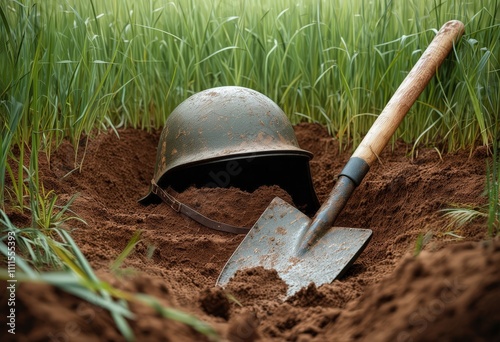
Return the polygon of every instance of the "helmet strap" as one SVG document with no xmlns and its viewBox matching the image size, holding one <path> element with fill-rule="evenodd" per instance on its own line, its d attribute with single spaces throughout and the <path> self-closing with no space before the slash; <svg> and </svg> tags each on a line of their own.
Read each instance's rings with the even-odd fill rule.
<svg viewBox="0 0 500 342">
<path fill-rule="evenodd" d="M 160 187 L 153 179 L 152 182 L 151 192 L 159 197 L 175 211 L 184 215 L 206 227 L 216 230 L 236 234 L 246 234 L 249 230 L 249 228 L 234 226 L 213 220 L 205 216 L 191 207 L 181 202 L 176 198 L 178 193 L 170 187 L 165 190 Z"/>
</svg>

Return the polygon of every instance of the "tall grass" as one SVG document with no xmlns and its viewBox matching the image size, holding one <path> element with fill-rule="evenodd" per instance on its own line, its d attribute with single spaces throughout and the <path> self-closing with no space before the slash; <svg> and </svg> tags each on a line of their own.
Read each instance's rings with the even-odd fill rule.
<svg viewBox="0 0 500 342">
<path fill-rule="evenodd" d="M 71 139 L 77 148 L 80 138 L 98 128 L 130 126 L 148 129 L 161 126 L 169 112 L 189 95 L 207 88 L 224 85 L 241 85 L 261 91 L 277 102 L 295 123 L 303 120 L 324 123 L 341 142 L 358 142 L 443 23 L 450 19 L 461 19 L 466 25 L 466 34 L 455 51 L 413 108 L 396 135 L 406 141 L 436 145 L 444 150 L 465 148 L 477 143 L 488 144 L 496 129 L 494 117 L 500 112 L 500 17 L 498 0 L 472 1 L 451 0 L 371 1 L 323 1 L 257 0 L 252 2 L 221 0 L 159 1 L 63 1 L 7 0 L 0 9 L 1 61 L 0 93 L 2 138 L 2 156 L 0 160 L 0 182 L 3 188 L 8 156 L 19 158 L 23 153 L 11 154 L 12 146 L 17 146 L 22 152 L 28 143 L 31 150 L 52 149 L 65 137 Z M 18 183 L 22 171 L 11 171 Z"/>
</svg>

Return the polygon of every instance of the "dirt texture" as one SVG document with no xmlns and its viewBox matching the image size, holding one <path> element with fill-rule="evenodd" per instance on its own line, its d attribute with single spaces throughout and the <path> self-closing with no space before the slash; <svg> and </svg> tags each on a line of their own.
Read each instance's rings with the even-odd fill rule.
<svg viewBox="0 0 500 342">
<path fill-rule="evenodd" d="M 118 131 L 119 138 L 111 131 L 82 140 L 76 163 L 74 150 L 70 143 L 65 143 L 47 159 L 41 157 L 40 168 L 45 189 L 53 189 L 63 201 L 78 193 L 72 208 L 87 224 L 69 220 L 67 225 L 80 248 L 102 279 L 122 290 L 149 294 L 159 299 L 162 304 L 188 312 L 213 326 L 224 341 L 500 341 L 500 312 L 496 307 L 500 300 L 500 241 L 487 238 L 485 221 L 477 220 L 463 227 L 450 227 L 441 210 L 456 204 L 479 207 L 487 202 L 485 195 L 487 149 L 480 147 L 473 151 L 441 154 L 435 148 L 422 148 L 411 154 L 412 146 L 396 141 L 386 148 L 355 193 L 336 222 L 336 226 L 369 228 L 373 230 L 373 237 L 367 248 L 342 278 L 317 288 L 313 283 L 285 301 L 286 286 L 275 271 L 255 268 L 238 272 L 225 289 L 214 286 L 219 272 L 244 237 L 209 229 L 179 214 L 164 204 L 142 206 L 136 201 L 146 193 L 153 171 L 159 133 L 125 129 Z M 23 282 L 17 289 L 17 327 L 15 336 L 6 333 L 2 315 L 2 340 L 31 341 L 123 341 L 108 312 L 49 285 Z M 263 186 L 251 194 L 238 189 L 190 188 L 178 196 L 210 218 L 235 225 L 251 227 L 275 196 L 291 202 L 287 193 L 275 186 Z M 314 153 L 314 159 L 310 162 L 314 185 L 321 203 L 325 200 L 333 186 L 336 177 L 351 155 L 351 149 L 341 152 L 337 141 L 321 125 L 300 123 L 294 128 L 301 147 Z M 204 341 L 206 337 L 180 323 L 162 318 L 149 307 L 133 302 L 130 307 L 137 317 L 129 322 L 138 341 Z M 112 273 L 110 267 L 137 230 L 141 230 L 141 240 L 119 270 Z M 423 252 L 414 256 L 419 235 L 424 236 Z M 12 211 L 8 214 L 15 222 L 23 224 L 22 217 Z M 7 313 L 6 298 L 2 298 L 2 312 Z"/>
</svg>

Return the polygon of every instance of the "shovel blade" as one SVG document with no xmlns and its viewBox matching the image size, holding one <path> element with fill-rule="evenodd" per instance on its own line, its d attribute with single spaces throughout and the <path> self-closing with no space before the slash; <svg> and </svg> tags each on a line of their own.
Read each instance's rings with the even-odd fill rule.
<svg viewBox="0 0 500 342">
<path fill-rule="evenodd" d="M 280 277 L 288 286 L 286 298 L 313 282 L 317 286 L 331 282 L 341 275 L 355 260 L 366 246 L 372 236 L 372 231 L 368 229 L 345 228 L 335 227 L 331 229 L 313 245 L 304 250 L 299 250 L 300 243 L 312 220 L 297 209 L 279 198 L 275 198 L 248 233 L 226 264 L 217 281 L 218 285 L 225 286 L 235 274 L 239 270 L 261 266 L 266 269 L 275 269 Z"/>
</svg>

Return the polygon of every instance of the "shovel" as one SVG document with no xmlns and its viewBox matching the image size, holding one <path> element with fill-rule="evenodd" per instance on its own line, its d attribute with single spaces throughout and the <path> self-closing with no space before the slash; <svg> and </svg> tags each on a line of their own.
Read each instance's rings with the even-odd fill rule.
<svg viewBox="0 0 500 342">
<path fill-rule="evenodd" d="M 261 266 L 266 269 L 274 269 L 283 281 L 288 285 L 286 297 L 293 295 L 303 287 L 313 283 L 317 286 L 331 282 L 342 275 L 345 270 L 353 263 L 367 245 L 372 235 L 372 231 L 367 229 L 331 227 L 357 187 L 389 141 L 410 108 L 424 89 L 454 45 L 464 32 L 464 24 L 453 19 L 443 26 L 397 90 L 351 157 L 340 174 L 327 200 L 322 205 L 312 220 L 296 208 L 277 197 L 270 204 L 248 233 L 226 264 L 217 281 L 217 285 L 225 286 L 237 271 Z"/>
</svg>

